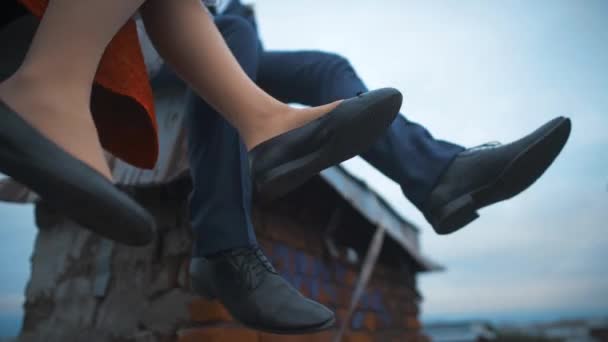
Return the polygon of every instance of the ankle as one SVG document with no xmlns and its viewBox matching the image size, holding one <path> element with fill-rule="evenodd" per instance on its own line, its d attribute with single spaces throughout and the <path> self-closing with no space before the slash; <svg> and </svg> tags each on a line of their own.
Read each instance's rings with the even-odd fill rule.
<svg viewBox="0 0 608 342">
<path fill-rule="evenodd" d="M 211 253 L 207 253 L 202 255 L 205 259 L 212 260 L 222 257 L 226 255 L 230 255 L 235 253 L 253 251 L 257 250 L 259 248 L 257 245 L 253 244 L 251 245 L 246 245 L 241 247 L 237 247 L 225 249 L 223 249 L 219 251 L 215 251 Z"/>
<path fill-rule="evenodd" d="M 40 107 L 50 109 L 55 107 L 60 108 L 68 104 L 73 108 L 89 110 L 90 102 L 90 87 L 81 86 L 73 82 L 63 79 L 59 87 L 56 78 L 45 77 L 42 73 L 37 73 L 33 70 L 22 68 L 7 79 L 0 83 L 0 99 L 10 105 L 18 106 L 27 103 L 29 107 Z"/>
<path fill-rule="evenodd" d="M 259 144 L 291 129 L 290 124 L 292 117 L 297 114 L 297 110 L 289 106 L 285 105 L 279 109 L 257 116 L 255 121 L 249 123 L 245 126 L 240 128 L 239 131 L 248 150 L 252 149 Z"/>
</svg>

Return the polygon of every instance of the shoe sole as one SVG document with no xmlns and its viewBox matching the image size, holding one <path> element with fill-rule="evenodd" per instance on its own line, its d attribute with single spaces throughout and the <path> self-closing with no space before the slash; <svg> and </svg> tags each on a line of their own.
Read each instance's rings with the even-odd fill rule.
<svg viewBox="0 0 608 342">
<path fill-rule="evenodd" d="M 239 323 L 248 328 L 263 332 L 274 334 L 283 335 L 292 335 L 311 334 L 320 332 L 331 329 L 336 326 L 336 321 L 335 317 L 330 320 L 318 326 L 307 328 L 291 330 L 281 330 L 267 329 L 262 327 L 258 327 L 246 324 L 239 322 Z"/>
<path fill-rule="evenodd" d="M 395 118 L 402 104 L 402 95 L 398 93 L 369 107 L 367 112 L 375 115 L 359 115 L 356 120 L 349 121 L 347 125 L 336 131 L 329 142 L 325 144 L 319 149 L 300 158 L 285 163 L 267 171 L 258 177 L 255 186 L 257 200 L 263 203 L 270 202 L 283 196 L 304 183 L 309 179 L 323 170 L 367 151 L 370 147 L 385 131 Z"/>
<path fill-rule="evenodd" d="M 143 246 L 152 241 L 155 235 L 155 223 L 153 217 L 126 194 L 119 190 L 103 176 L 79 160 L 73 157 L 42 135 L 11 110 L 0 102 L 0 171 L 28 187 L 42 198 L 48 206 L 67 216 L 82 226 L 106 238 L 131 246 Z"/>
<path fill-rule="evenodd" d="M 270 329 L 245 323 L 239 320 L 231 315 L 234 320 L 245 327 L 255 330 L 268 333 L 284 335 L 299 334 L 311 334 L 327 330 L 333 328 L 336 322 L 335 316 L 330 320 L 319 325 L 306 328 L 287 330 Z M 191 275 L 190 280 L 190 288 L 194 290 L 198 295 L 208 300 L 219 300 L 213 293 L 211 289 L 204 285 L 207 282 L 198 280 Z"/>
<path fill-rule="evenodd" d="M 450 234 L 462 228 L 479 217 L 478 210 L 486 206 L 514 197 L 532 185 L 548 168 L 560 153 L 568 139 L 571 129 L 571 121 L 567 118 L 562 118 L 544 135 L 515 157 L 492 183 L 488 185 L 465 194 L 443 206 L 440 210 L 435 210 L 437 219 L 432 224 L 436 232 L 441 235 Z"/>
</svg>

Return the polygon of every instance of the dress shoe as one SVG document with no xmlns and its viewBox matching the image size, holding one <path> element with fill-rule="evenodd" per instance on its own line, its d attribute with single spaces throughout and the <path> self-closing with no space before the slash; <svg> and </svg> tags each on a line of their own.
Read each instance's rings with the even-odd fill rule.
<svg viewBox="0 0 608 342">
<path fill-rule="evenodd" d="M 324 306 L 307 298 L 302 295 L 278 274 L 259 247 L 250 247 L 232 250 L 207 258 L 192 258 L 190 266 L 190 274 L 192 287 L 196 293 L 209 299 L 218 299 L 226 308 L 236 321 L 250 328 L 277 334 L 298 334 L 313 333 L 331 328 L 335 323 L 334 313 Z"/>
<path fill-rule="evenodd" d="M 256 198 L 264 202 L 281 197 L 324 169 L 351 158 L 366 151 L 385 131 L 395 118 L 402 104 L 402 94 L 393 88 L 385 88 L 365 93 L 344 101 L 328 113 L 298 128 L 294 129 L 270 139 L 253 148 L 249 153 L 251 170 Z"/>
<path fill-rule="evenodd" d="M 52 207 L 86 228 L 104 237 L 129 245 L 145 245 L 153 240 L 155 233 L 155 221 L 151 215 L 126 194 L 118 189 L 105 177 L 81 161 L 69 154 L 45 137 L 5 104 L 0 101 L 0 171 L 6 174 L 35 192 Z"/>
<path fill-rule="evenodd" d="M 568 118 L 558 117 L 545 124 L 530 134 L 510 144 L 487 144 L 461 152 L 446 169 L 426 201 L 424 214 L 438 234 L 449 234 L 463 227 L 479 217 L 478 209 L 510 198 L 522 192 L 536 181 L 553 162 L 567 142 L 571 129 L 571 123 Z"/>
</svg>

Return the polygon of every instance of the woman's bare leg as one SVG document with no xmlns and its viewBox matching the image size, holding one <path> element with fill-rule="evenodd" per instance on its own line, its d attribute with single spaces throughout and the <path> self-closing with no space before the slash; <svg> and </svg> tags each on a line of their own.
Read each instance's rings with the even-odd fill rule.
<svg viewBox="0 0 608 342">
<path fill-rule="evenodd" d="M 25 59 L 18 71 L 0 85 L 0 99 L 51 140 L 110 179 L 111 175 L 104 157 L 90 110 L 90 98 L 94 77 L 103 52 L 112 38 L 145 0 L 51 0 L 37 30 Z"/>
<path fill-rule="evenodd" d="M 183 79 L 201 96 L 237 128 L 248 148 L 251 149 L 258 144 L 279 134 L 300 126 L 332 110 L 339 102 L 314 108 L 296 109 L 278 101 L 259 88 L 243 71 L 229 50 L 208 13 L 199 0 L 148 0 L 142 7 L 141 11 L 147 31 L 159 52 Z"/>
</svg>

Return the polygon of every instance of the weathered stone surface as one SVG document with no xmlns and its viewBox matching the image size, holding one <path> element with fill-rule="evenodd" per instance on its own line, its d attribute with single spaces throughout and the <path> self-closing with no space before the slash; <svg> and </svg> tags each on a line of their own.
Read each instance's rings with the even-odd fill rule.
<svg viewBox="0 0 608 342">
<path fill-rule="evenodd" d="M 180 289 L 174 289 L 168 293 L 152 301 L 148 307 L 142 312 L 141 321 L 142 325 L 148 330 L 163 334 L 169 334 L 175 332 L 179 325 L 188 323 L 190 319 L 188 304 L 193 301 L 196 297 Z"/>
<path fill-rule="evenodd" d="M 183 255 L 185 252 L 189 254 L 191 247 L 192 235 L 187 227 L 180 227 L 180 229 L 173 229 L 168 231 L 162 236 L 163 242 L 163 249 L 162 253 L 166 256 Z"/>
<path fill-rule="evenodd" d="M 112 290 L 104 300 L 100 303 L 96 317 L 95 328 L 101 331 L 111 332 L 117 336 L 132 336 L 137 332 L 141 317 L 149 305 L 147 299 L 142 292 L 137 290 L 137 288 L 123 288 Z"/>
<path fill-rule="evenodd" d="M 85 329 L 78 327 L 59 323 L 59 325 L 46 327 L 45 329 L 41 329 L 33 333 L 23 333 L 18 339 L 19 342 L 44 342 L 48 341 L 77 342 L 102 342 L 119 341 L 118 339 L 104 331 L 99 331 L 91 328 Z"/>
<path fill-rule="evenodd" d="M 52 226 L 40 231 L 36 239 L 34 251 L 32 258 L 32 275 L 27 287 L 26 294 L 27 298 L 34 298 L 43 295 L 50 295 L 62 274 L 68 269 L 69 255 L 75 256 L 79 255 L 85 241 L 89 238 L 91 234 L 70 221 L 65 220 L 61 224 Z"/>
<path fill-rule="evenodd" d="M 155 265 L 149 273 L 150 281 L 148 286 L 142 289 L 147 297 L 156 297 L 165 293 L 169 290 L 172 282 L 172 277 L 171 270 L 167 267 L 163 267 L 166 263 L 161 263 L 163 264 Z"/>
<path fill-rule="evenodd" d="M 254 341 L 283 339 L 282 337 L 263 334 L 244 328 L 234 321 L 220 304 L 206 305 L 188 289 L 188 261 L 191 248 L 191 233 L 182 204 L 178 204 L 171 193 L 159 193 L 147 188 L 144 193 L 144 202 L 158 219 L 160 228 L 156 241 L 149 246 L 137 248 L 111 243 L 63 219 L 40 220 L 50 225 L 41 227 L 33 257 L 32 278 L 28 288 L 25 308 L 26 316 L 20 341 L 151 342 L 201 341 Z M 300 207 L 284 205 L 281 211 L 256 209 L 255 221 L 263 228 L 258 230 L 259 240 L 269 257 L 283 276 L 306 295 L 336 309 L 341 323 L 350 301 L 357 269 L 356 265 L 348 265 L 341 259 L 327 259 L 319 233 L 326 226 L 313 223 L 313 219 L 306 217 L 300 220 L 290 210 L 296 210 Z M 405 333 L 415 337 L 419 329 L 412 307 L 417 308 L 415 284 L 403 289 L 404 277 L 393 268 L 379 266 L 358 310 L 350 325 L 357 335 L 348 337 L 366 336 L 374 340 L 401 338 Z M 319 335 L 317 341 L 329 341 L 335 330 Z M 408 277 L 415 280 L 415 275 L 410 271 L 405 271 Z"/>
<path fill-rule="evenodd" d="M 122 341 L 137 342 L 156 342 L 173 341 L 170 337 L 159 335 L 152 332 L 146 331 L 145 332 L 141 332 L 137 333 L 131 338 L 127 339 L 123 339 Z M 117 340 L 117 342 L 119 341 L 121 340 Z"/>
<path fill-rule="evenodd" d="M 63 282 L 58 285 L 54 295 L 55 307 L 53 318 L 58 321 L 67 323 L 68 324 L 85 328 L 92 326 L 97 304 L 92 292 L 92 278 L 78 277 Z"/>
</svg>

